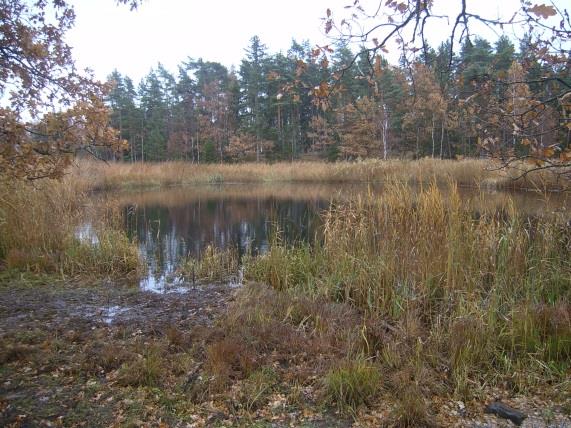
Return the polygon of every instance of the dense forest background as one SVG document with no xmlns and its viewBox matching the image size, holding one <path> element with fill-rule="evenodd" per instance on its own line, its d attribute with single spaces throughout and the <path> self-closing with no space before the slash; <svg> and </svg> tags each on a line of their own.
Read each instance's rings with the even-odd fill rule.
<svg viewBox="0 0 571 428">
<path fill-rule="evenodd" d="M 563 140 L 563 148 L 569 147 L 569 127 L 560 127 L 562 114 L 555 100 L 549 102 L 550 94 L 558 92 L 569 70 L 539 59 L 530 36 L 519 41 L 517 48 L 508 37 L 502 36 L 493 44 L 482 38 L 466 39 L 458 54 L 451 55 L 448 43 L 422 51 L 412 63 L 403 58 L 398 65 L 391 65 L 383 58 L 365 50 L 356 54 L 346 46 L 337 46 L 332 50 L 331 61 L 318 56 L 307 41 L 299 43 L 294 40 L 287 53 L 270 53 L 261 40 L 253 36 L 239 67 L 230 69 L 219 63 L 190 58 L 181 64 L 175 74 L 159 64 L 137 85 L 128 77 L 115 70 L 109 77 L 112 89 L 106 101 L 112 110 L 112 125 L 130 145 L 122 158 L 127 161 L 158 161 L 182 159 L 194 162 L 228 162 L 244 160 L 346 159 L 399 157 L 403 158 L 481 156 L 489 152 L 490 147 L 509 157 L 526 144 L 525 135 L 534 135 L 542 148 Z M 534 100 L 542 100 L 540 112 L 534 108 Z M 542 82 L 541 76 L 557 77 Z"/>
</svg>

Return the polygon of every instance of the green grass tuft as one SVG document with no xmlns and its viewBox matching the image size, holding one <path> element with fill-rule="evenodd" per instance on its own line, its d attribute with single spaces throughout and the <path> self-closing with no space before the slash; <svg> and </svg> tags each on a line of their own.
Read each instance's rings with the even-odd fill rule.
<svg viewBox="0 0 571 428">
<path fill-rule="evenodd" d="M 354 412 L 361 405 L 371 401 L 379 389 L 381 377 L 379 369 L 361 360 L 348 361 L 341 365 L 330 370 L 325 377 L 324 382 L 328 398 L 342 410 L 349 410 Z"/>
</svg>

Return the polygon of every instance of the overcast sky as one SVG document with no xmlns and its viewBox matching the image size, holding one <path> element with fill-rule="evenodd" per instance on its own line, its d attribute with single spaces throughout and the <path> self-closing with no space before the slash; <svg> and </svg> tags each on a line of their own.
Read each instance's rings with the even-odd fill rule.
<svg viewBox="0 0 571 428">
<path fill-rule="evenodd" d="M 71 0 L 76 12 L 76 27 L 69 32 L 67 40 L 74 48 L 74 55 L 80 68 L 90 67 L 99 79 L 105 79 L 114 68 L 138 82 L 159 61 L 173 72 L 177 71 L 176 66 L 189 57 L 221 62 L 225 66 L 239 65 L 251 37 L 257 34 L 270 52 L 287 51 L 293 38 L 300 41 L 307 39 L 313 44 L 328 44 L 323 32 L 323 18 L 329 7 L 337 18 L 344 13 L 344 7 L 352 0 L 290 0 L 286 1 L 252 0 L 145 0 L 138 10 L 130 12 L 128 7 L 116 5 L 115 0 Z M 489 17 L 505 16 L 519 6 L 519 0 L 468 0 L 469 9 Z M 438 0 L 436 12 L 452 15 L 458 10 L 459 0 Z M 436 45 L 450 33 L 444 22 L 431 32 L 431 44 Z M 495 37 L 492 33 L 479 29 L 485 37 L 491 40 Z M 565 5 L 567 0 L 556 0 Z M 360 0 L 364 3 L 372 0 Z"/>
<path fill-rule="evenodd" d="M 79 66 L 93 68 L 98 78 L 104 78 L 115 68 L 137 81 L 149 72 L 150 68 L 160 62 L 173 72 L 176 66 L 188 57 L 220 62 L 226 66 L 239 65 L 251 37 L 257 34 L 271 52 L 286 51 L 291 44 L 292 37 L 298 40 L 309 39 L 313 44 L 323 41 L 321 18 L 329 5 L 340 0 L 291 0 L 285 1 L 255 0 L 239 1 L 205 0 L 146 0 L 138 10 L 132 12 L 126 7 L 118 7 L 113 0 L 72 0 L 76 13 L 76 27 L 68 34 L 68 41 L 74 48 L 74 55 Z"/>
</svg>

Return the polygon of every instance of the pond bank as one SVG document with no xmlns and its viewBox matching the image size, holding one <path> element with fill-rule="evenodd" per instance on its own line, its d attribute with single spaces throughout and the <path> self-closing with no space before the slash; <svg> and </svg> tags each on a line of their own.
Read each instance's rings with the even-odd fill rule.
<svg viewBox="0 0 571 428">
<path fill-rule="evenodd" d="M 454 184 L 447 191 L 435 184 L 414 189 L 404 181 L 386 186 L 378 196 L 371 193 L 335 204 L 322 212 L 323 238 L 315 245 L 278 239 L 258 255 L 244 254 L 242 267 L 223 261 L 226 253 L 232 262 L 235 254 L 208 246 L 195 261 L 191 253 L 195 235 L 209 241 L 204 228 L 220 232 L 220 243 L 229 243 L 234 235 L 249 243 L 267 227 L 268 220 L 253 221 L 261 228 L 250 236 L 245 214 L 263 207 L 262 200 L 251 195 L 252 208 L 239 201 L 215 200 L 194 195 L 153 218 L 150 211 L 170 195 L 151 195 L 147 209 L 144 195 L 125 208 L 121 202 L 100 203 L 93 211 L 102 225 L 76 230 L 73 221 L 80 218 L 85 198 L 79 200 L 71 187 L 64 193 L 25 190 L 46 198 L 33 206 L 23 192 L 12 210 L 14 223 L 2 223 L 11 241 L 3 240 L 6 268 L 0 293 L 0 424 L 17 426 L 61 424 L 76 427 L 86 420 L 104 426 L 253 426 L 503 426 L 504 421 L 483 413 L 485 406 L 498 399 L 528 416 L 523 426 L 571 425 L 568 372 L 571 352 L 570 257 L 571 230 L 565 205 L 548 216 L 529 217 L 508 199 L 505 209 L 476 209 L 465 203 Z M 146 251 L 169 268 L 162 275 L 170 287 L 124 287 L 110 279 L 132 271 Z M 40 272 L 44 269 L 59 277 L 83 278 L 74 282 L 49 281 L 26 288 L 17 278 L 27 271 Z M 180 242 L 182 264 L 166 261 L 176 247 L 169 230 L 191 231 Z M 211 284 L 225 265 L 233 268 L 234 286 Z M 283 213 L 288 220 L 304 206 L 271 204 L 271 211 Z M 130 241 L 121 230 L 129 218 L 139 225 L 137 239 Z M 30 211 L 29 224 L 38 218 L 49 219 L 30 231 L 20 220 Z M 164 242 L 164 246 L 135 247 L 146 236 Z M 216 218 L 231 220 L 233 226 L 224 231 Z M 203 286 L 187 284 L 203 278 L 209 278 Z M 194 217 L 198 219 L 196 232 L 188 227 Z M 167 214 L 181 220 L 169 224 Z M 142 206 L 141 217 L 130 217 Z M 96 285 L 88 288 L 87 277 Z M 168 290 L 178 293 L 149 293 Z"/>
<path fill-rule="evenodd" d="M 455 160 L 425 159 L 412 161 L 395 159 L 389 160 L 374 159 L 354 162 L 281 162 L 272 164 L 262 163 L 218 164 L 196 164 L 180 161 L 174 161 L 159 163 L 111 163 L 107 164 L 83 161 L 75 168 L 70 171 L 74 181 L 79 182 L 86 190 L 112 190 L 204 184 L 239 183 L 382 183 L 390 179 L 414 184 L 435 181 L 443 184 L 453 180 L 460 186 L 493 189 L 548 191 L 560 191 L 570 184 L 564 178 L 549 171 L 537 171 L 529 172 L 531 165 L 520 163 L 509 169 L 502 168 L 500 163 L 490 160 L 473 159 Z"/>
<path fill-rule="evenodd" d="M 208 337 L 216 319 L 223 313 L 229 301 L 233 299 L 233 290 L 223 285 L 209 285 L 188 290 L 184 295 L 144 293 L 135 288 L 106 284 L 89 287 L 76 284 L 32 287 L 11 286 L 0 288 L 0 335 L 2 344 L 0 354 L 0 426 L 48 426 L 52 425 L 79 426 L 86 423 L 90 426 L 137 425 L 137 419 L 156 424 L 161 420 L 169 425 L 176 420 L 192 420 L 191 416 L 202 413 L 177 393 L 177 387 L 196 363 L 195 357 L 200 351 L 201 341 Z M 163 400 L 176 400 L 180 410 L 170 409 Z"/>
<path fill-rule="evenodd" d="M 311 333 L 310 325 L 303 327 L 292 319 L 277 320 L 272 332 L 257 332 L 269 339 L 268 344 L 282 336 L 284 346 L 292 346 L 286 360 L 282 360 L 285 351 L 278 348 L 266 355 L 256 355 L 266 364 L 274 362 L 262 370 L 253 361 L 250 376 L 241 376 L 242 365 L 237 358 L 229 387 L 217 390 L 212 363 L 214 357 L 222 365 L 241 355 L 213 356 L 213 349 L 232 351 L 228 346 L 233 335 L 227 324 L 240 318 L 240 311 L 260 303 L 277 315 L 279 305 L 308 305 L 307 301 L 282 299 L 266 288 L 253 284 L 239 290 L 219 284 L 190 288 L 186 294 L 155 294 L 109 284 L 87 287 L 75 283 L 51 286 L 31 287 L 15 286 L 0 289 L 0 339 L 2 344 L 0 379 L 0 426 L 159 426 L 163 427 L 202 426 L 246 426 L 363 427 L 394 422 L 394 407 L 390 395 L 369 408 L 359 408 L 355 419 L 324 404 L 326 399 L 319 394 L 323 383 L 310 371 L 319 369 L 305 353 L 324 344 Z M 499 398 L 529 415 L 523 426 L 571 426 L 563 406 L 547 398 L 514 396 L 495 388 L 479 400 L 464 403 L 450 397 L 432 397 L 429 406 L 434 426 L 462 426 L 483 427 L 508 426 L 509 422 L 484 413 L 484 401 Z M 341 314 L 350 326 L 359 314 L 344 305 L 320 305 L 322 315 L 331 323 Z"/>
</svg>

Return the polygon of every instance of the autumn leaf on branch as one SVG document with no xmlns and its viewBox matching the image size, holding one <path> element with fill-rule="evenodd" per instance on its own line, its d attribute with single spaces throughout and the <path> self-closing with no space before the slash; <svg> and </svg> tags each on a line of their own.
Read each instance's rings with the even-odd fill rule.
<svg viewBox="0 0 571 428">
<path fill-rule="evenodd" d="M 77 71 L 70 48 L 65 41 L 65 33 L 74 25 L 75 15 L 72 7 L 64 0 L 29 2 L 22 0 L 5 0 L 0 7 L 0 94 L 6 101 L 0 113 L 0 172 L 4 177 L 33 179 L 46 178 L 60 178 L 76 152 L 83 150 L 93 153 L 96 147 L 105 147 L 112 150 L 120 150 L 124 145 L 117 137 L 117 133 L 108 127 L 108 112 L 102 101 L 108 87 L 94 80 L 92 76 Z M 135 8 L 139 1 L 119 0 Z M 49 7 L 54 14 L 45 13 Z"/>
<path fill-rule="evenodd" d="M 557 15 L 557 13 L 554 7 L 552 6 L 543 4 L 539 5 L 537 5 L 537 4 L 527 10 L 538 17 L 545 19 L 548 19 L 549 17 Z"/>
</svg>

